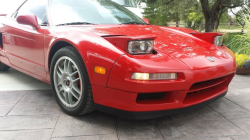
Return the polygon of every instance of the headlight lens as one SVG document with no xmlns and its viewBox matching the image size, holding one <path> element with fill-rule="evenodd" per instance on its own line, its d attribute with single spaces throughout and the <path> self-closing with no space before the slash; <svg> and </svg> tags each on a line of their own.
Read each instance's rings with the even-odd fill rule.
<svg viewBox="0 0 250 140">
<path fill-rule="evenodd" d="M 129 41 L 128 46 L 128 53 L 131 54 L 148 54 L 152 52 L 153 48 L 153 40 L 145 40 L 143 41 Z"/>
<path fill-rule="evenodd" d="M 223 36 L 216 36 L 214 39 L 214 44 L 218 46 L 222 46 L 223 44 Z"/>
<path fill-rule="evenodd" d="M 133 73 L 133 76 L 132 74 L 131 79 L 136 80 L 172 80 L 177 79 L 177 73 Z"/>
</svg>

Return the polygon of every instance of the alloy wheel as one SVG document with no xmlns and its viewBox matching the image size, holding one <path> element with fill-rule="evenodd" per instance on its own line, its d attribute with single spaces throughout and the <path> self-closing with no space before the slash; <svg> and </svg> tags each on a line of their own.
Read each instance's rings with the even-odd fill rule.
<svg viewBox="0 0 250 140">
<path fill-rule="evenodd" d="M 54 83 L 56 91 L 57 94 L 61 102 L 66 106 L 70 108 L 72 108 L 76 107 L 79 103 L 81 99 L 82 93 L 83 88 L 81 82 L 82 84 L 82 77 L 78 67 L 74 61 L 70 58 L 66 56 L 63 56 L 57 60 L 54 70 L 53 77 L 54 75 Z"/>
</svg>

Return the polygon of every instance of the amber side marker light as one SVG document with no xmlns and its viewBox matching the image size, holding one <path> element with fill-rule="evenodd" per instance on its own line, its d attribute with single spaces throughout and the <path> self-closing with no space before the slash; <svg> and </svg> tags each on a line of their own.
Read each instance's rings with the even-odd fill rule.
<svg viewBox="0 0 250 140">
<path fill-rule="evenodd" d="M 106 73 L 106 68 L 98 66 L 95 66 L 94 68 L 94 72 L 100 74 L 105 75 Z"/>
</svg>

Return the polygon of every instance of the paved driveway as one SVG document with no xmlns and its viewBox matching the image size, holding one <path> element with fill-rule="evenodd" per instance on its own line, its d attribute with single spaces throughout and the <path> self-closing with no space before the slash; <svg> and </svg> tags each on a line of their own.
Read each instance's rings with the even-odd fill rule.
<svg viewBox="0 0 250 140">
<path fill-rule="evenodd" d="M 34 78 L 20 72 L 13 69 L 11 69 L 5 72 L 1 72 L 0 70 L 0 91 L 7 91 L 12 90 L 10 91 L 17 90 L 49 90 L 51 89 L 50 85 L 49 85 Z"/>
<path fill-rule="evenodd" d="M 0 91 L 0 140 L 82 140 L 129 140 L 138 139 L 142 140 L 146 139 L 151 140 L 160 140 L 164 139 L 169 140 L 239 140 L 250 140 L 250 75 L 246 76 L 241 76 L 237 75 L 231 84 L 229 92 L 227 96 L 196 110 L 190 112 L 148 120 L 137 121 L 124 119 L 110 115 L 98 112 L 96 112 L 80 117 L 73 117 L 64 114 L 57 105 L 50 90 L 46 90 L 26 91 L 22 90 L 18 91 Z M 1 78 L 0 81 L 5 80 Z"/>
</svg>

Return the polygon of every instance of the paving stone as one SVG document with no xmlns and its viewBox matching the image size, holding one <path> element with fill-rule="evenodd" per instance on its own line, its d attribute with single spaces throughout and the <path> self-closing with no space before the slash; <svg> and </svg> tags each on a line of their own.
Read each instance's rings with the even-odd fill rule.
<svg viewBox="0 0 250 140">
<path fill-rule="evenodd" d="M 240 96 L 236 96 L 228 97 L 226 98 L 228 99 L 236 104 L 249 111 L 250 111 L 250 99 L 249 101 L 250 97 L 249 98 L 250 93 L 249 95 L 244 97 L 245 96 L 238 97 Z"/>
<path fill-rule="evenodd" d="M 50 140 L 52 132 L 53 132 L 53 129 L 49 129 L 45 130 L 30 130 L 14 131 L 0 131 L 0 139 L 3 140 Z"/>
<path fill-rule="evenodd" d="M 188 140 L 233 140 L 229 137 L 221 137 L 207 138 L 202 137 L 200 138 L 193 138 Z M 185 140 L 184 138 L 183 140 Z"/>
<path fill-rule="evenodd" d="M 0 91 L 0 105 L 5 105 L 16 104 L 24 95 L 27 91 Z"/>
<path fill-rule="evenodd" d="M 226 96 L 226 98 L 233 102 L 237 103 L 237 104 L 241 102 L 250 102 L 250 95 L 249 97 L 250 93 L 249 91 L 249 93 L 245 93 L 247 94 L 243 93 L 236 95 L 230 95 Z"/>
<path fill-rule="evenodd" d="M 172 139 L 166 139 L 169 140 L 234 140 L 232 138 L 228 137 L 211 137 L 213 138 L 205 137 L 196 137 L 194 138 L 177 138 L 179 139 L 172 138 L 174 139 L 170 138 Z"/>
<path fill-rule="evenodd" d="M 204 107 L 201 107 L 193 111 L 185 112 L 186 113 L 181 113 L 173 115 L 171 115 L 171 118 L 173 121 L 178 120 L 190 120 L 194 121 L 203 120 L 219 120 L 224 119 L 224 117 L 220 115 L 212 109 L 211 108 L 207 106 L 202 106 Z"/>
<path fill-rule="evenodd" d="M 71 137 L 54 138 L 50 139 L 53 140 L 118 140 L 117 136 L 116 134 L 112 134 L 110 135 L 100 135 L 86 136 Z"/>
<path fill-rule="evenodd" d="M 52 114 L 58 114 L 62 113 L 61 109 L 60 108 L 56 102 L 51 91 L 28 91 L 25 95 L 11 111 L 8 115 L 33 115 Z"/>
<path fill-rule="evenodd" d="M 99 112 L 95 112 L 82 116 L 78 117 L 74 117 L 64 114 L 63 114 L 60 116 L 54 131 L 53 136 L 54 137 L 76 136 L 88 135 L 92 135 L 111 134 L 115 134 L 116 132 L 114 117 L 109 115 L 104 114 Z"/>
<path fill-rule="evenodd" d="M 235 135 L 243 135 L 246 133 L 245 132 L 226 120 L 211 120 L 193 121 L 188 120 L 168 121 L 164 121 L 158 120 L 157 123 L 158 126 L 165 139 L 169 140 L 169 139 L 173 140 L 178 139 L 192 139 L 202 137 L 219 137 Z"/>
<path fill-rule="evenodd" d="M 250 134 L 250 118 L 239 118 L 235 119 L 230 119 L 230 121 L 240 128 L 242 129 L 249 134 Z"/>
<path fill-rule="evenodd" d="M 248 97 L 247 100 L 249 100 L 249 96 L 248 96 L 250 93 L 250 87 L 238 88 L 232 87 L 234 88 L 230 87 L 232 88 L 229 88 L 228 95 L 227 93 L 226 97 L 230 97 L 233 96 L 235 98 L 239 97 L 240 98 L 244 97 Z"/>
<path fill-rule="evenodd" d="M 250 135 L 243 135 L 241 136 L 232 136 L 233 140 L 250 140 Z"/>
<path fill-rule="evenodd" d="M 119 140 L 131 140 L 135 139 L 140 140 L 146 139 L 155 140 L 160 140 L 164 139 L 161 134 L 154 121 L 152 120 L 144 120 L 138 121 L 140 120 L 134 120 L 118 119 L 117 122 L 117 131 Z"/>
<path fill-rule="evenodd" d="M 13 108 L 14 104 L 9 104 L 11 105 L 0 105 L 0 116 L 4 116 L 7 115 L 8 112 Z"/>
<path fill-rule="evenodd" d="M 3 130 L 21 130 L 26 129 L 24 130 L 37 129 L 49 129 L 54 128 L 55 125 L 57 121 L 58 117 L 58 115 L 47 115 L 45 116 L 10 116 L 0 117 L 0 131 Z"/>
<path fill-rule="evenodd" d="M 222 115 L 227 118 L 239 118 L 250 117 L 250 111 L 246 110 L 248 109 L 243 108 L 236 104 L 230 101 L 225 98 L 222 98 L 214 102 L 209 104 L 209 106 L 219 113 L 221 115 Z"/>
<path fill-rule="evenodd" d="M 230 87 L 237 88 L 247 88 L 248 87 L 249 89 L 250 75 L 235 75 L 235 76 L 230 84 Z"/>
</svg>

